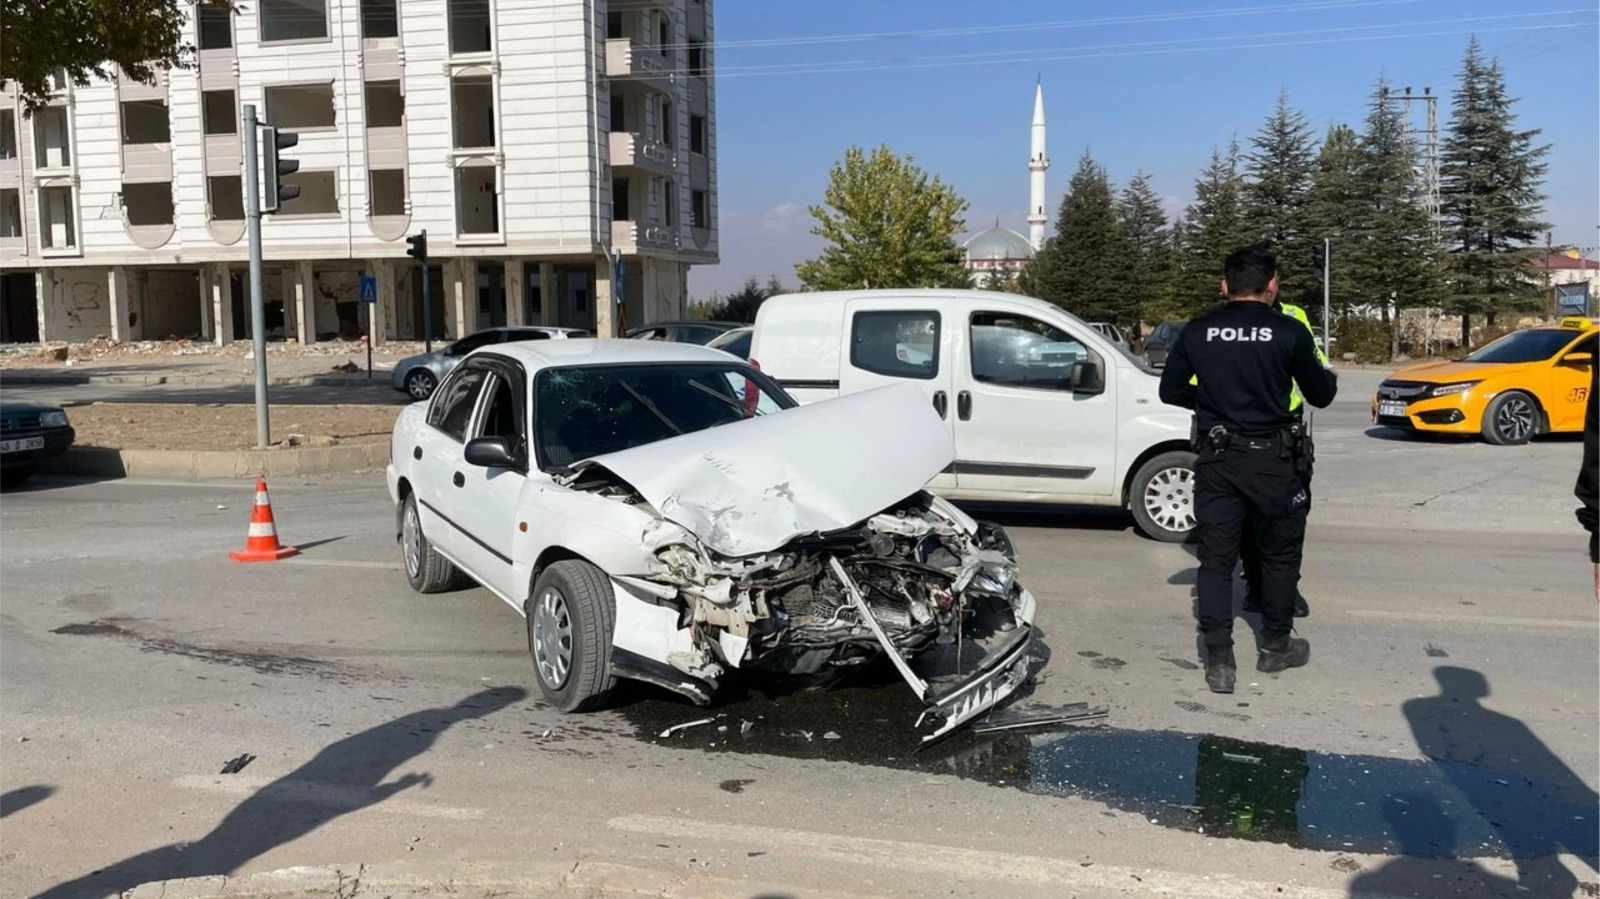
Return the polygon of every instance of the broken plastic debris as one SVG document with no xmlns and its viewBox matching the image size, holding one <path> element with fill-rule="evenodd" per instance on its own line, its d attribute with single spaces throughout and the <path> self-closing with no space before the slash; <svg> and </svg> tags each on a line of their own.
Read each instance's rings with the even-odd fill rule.
<svg viewBox="0 0 1600 899">
<path fill-rule="evenodd" d="M 841 739 L 841 735 L 833 731 L 824 732 L 823 738 L 827 740 L 837 740 Z"/>
<path fill-rule="evenodd" d="M 1058 707 L 1039 707 L 1028 709 L 1015 708 L 990 714 L 974 722 L 971 727 L 973 732 L 979 734 L 1030 727 L 1046 726 L 1102 718 L 1108 716 L 1108 710 L 1103 708 L 1089 708 L 1086 703 L 1080 702 Z"/>
<path fill-rule="evenodd" d="M 753 728 L 753 723 L 747 720 L 743 720 L 741 726 L 741 735 L 749 733 Z"/>
<path fill-rule="evenodd" d="M 671 726 L 661 732 L 660 737 L 665 738 L 670 736 L 674 733 L 686 729 L 712 723 L 714 719 L 708 718 L 703 719 Z"/>
<path fill-rule="evenodd" d="M 257 757 L 246 752 L 237 757 L 228 761 L 219 773 L 224 774 L 233 774 L 238 773 L 253 760 Z"/>
</svg>

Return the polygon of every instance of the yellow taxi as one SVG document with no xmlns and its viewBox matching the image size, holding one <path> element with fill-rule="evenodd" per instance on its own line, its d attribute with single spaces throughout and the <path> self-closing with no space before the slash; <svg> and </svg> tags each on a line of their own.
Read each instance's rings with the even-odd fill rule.
<svg viewBox="0 0 1600 899">
<path fill-rule="evenodd" d="M 1462 435 L 1481 434 L 1486 441 L 1498 445 L 1519 445 L 1542 433 L 1582 432 L 1600 335 L 1600 318 L 1568 317 L 1556 324 L 1523 329 L 1500 338 L 1457 361 L 1419 364 L 1397 371 L 1379 386 L 1371 403 L 1374 423 L 1410 431 Z"/>
</svg>

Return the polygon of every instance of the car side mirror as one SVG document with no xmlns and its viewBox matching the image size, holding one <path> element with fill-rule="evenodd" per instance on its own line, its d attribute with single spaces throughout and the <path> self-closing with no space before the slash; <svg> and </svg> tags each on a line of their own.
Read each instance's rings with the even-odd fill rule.
<svg viewBox="0 0 1600 899">
<path fill-rule="evenodd" d="M 1576 352 L 1565 355 L 1561 360 L 1563 364 L 1586 365 L 1592 365 L 1594 361 L 1594 354 L 1587 352 Z"/>
<path fill-rule="evenodd" d="M 485 468 L 496 468 L 513 469 L 521 467 L 521 463 L 517 456 L 510 438 L 496 436 L 475 438 L 466 444 L 463 457 L 468 464 Z"/>
<path fill-rule="evenodd" d="M 1070 388 L 1073 393 L 1092 395 L 1102 394 L 1105 389 L 1104 378 L 1097 362 L 1087 359 L 1081 359 L 1073 363 L 1070 372 Z"/>
</svg>

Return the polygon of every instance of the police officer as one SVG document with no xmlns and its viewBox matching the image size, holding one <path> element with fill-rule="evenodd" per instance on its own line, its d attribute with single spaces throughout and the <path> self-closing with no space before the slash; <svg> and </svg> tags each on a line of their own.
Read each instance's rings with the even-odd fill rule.
<svg viewBox="0 0 1600 899">
<path fill-rule="evenodd" d="M 1308 641 L 1292 636 L 1293 601 L 1310 495 L 1296 467 L 1295 416 L 1288 407 L 1294 384 L 1313 407 L 1326 407 L 1336 395 L 1336 375 L 1320 360 L 1312 334 L 1272 309 L 1278 286 L 1275 257 L 1265 249 L 1249 246 L 1230 253 L 1224 264 L 1223 291 L 1230 300 L 1224 307 L 1190 322 L 1175 342 L 1162 375 L 1160 393 L 1163 402 L 1195 410 L 1200 449 L 1196 465 L 1196 515 L 1199 539 L 1198 605 L 1200 626 L 1206 647 L 1206 683 L 1214 692 L 1232 693 L 1236 678 L 1232 633 L 1233 618 L 1232 581 L 1248 517 L 1259 521 L 1263 623 L 1256 670 L 1270 674 L 1306 664 L 1310 650 Z"/>
</svg>

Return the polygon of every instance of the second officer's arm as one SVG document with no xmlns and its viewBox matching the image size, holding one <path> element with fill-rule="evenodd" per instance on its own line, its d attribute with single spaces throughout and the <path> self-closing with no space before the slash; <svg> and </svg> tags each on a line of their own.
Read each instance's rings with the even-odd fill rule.
<svg viewBox="0 0 1600 899">
<path fill-rule="evenodd" d="M 1170 351 L 1160 380 L 1159 393 L 1160 399 L 1167 404 L 1189 409 L 1196 408 L 1198 392 L 1194 377 L 1196 373 L 1188 357 L 1187 342 L 1184 338 L 1184 333 L 1179 334 Z"/>
<path fill-rule="evenodd" d="M 1333 370 L 1320 360 L 1315 338 L 1308 329 L 1293 329 L 1294 341 L 1291 360 L 1292 376 L 1305 400 L 1317 408 L 1326 408 L 1333 400 L 1337 391 L 1337 378 Z"/>
</svg>

